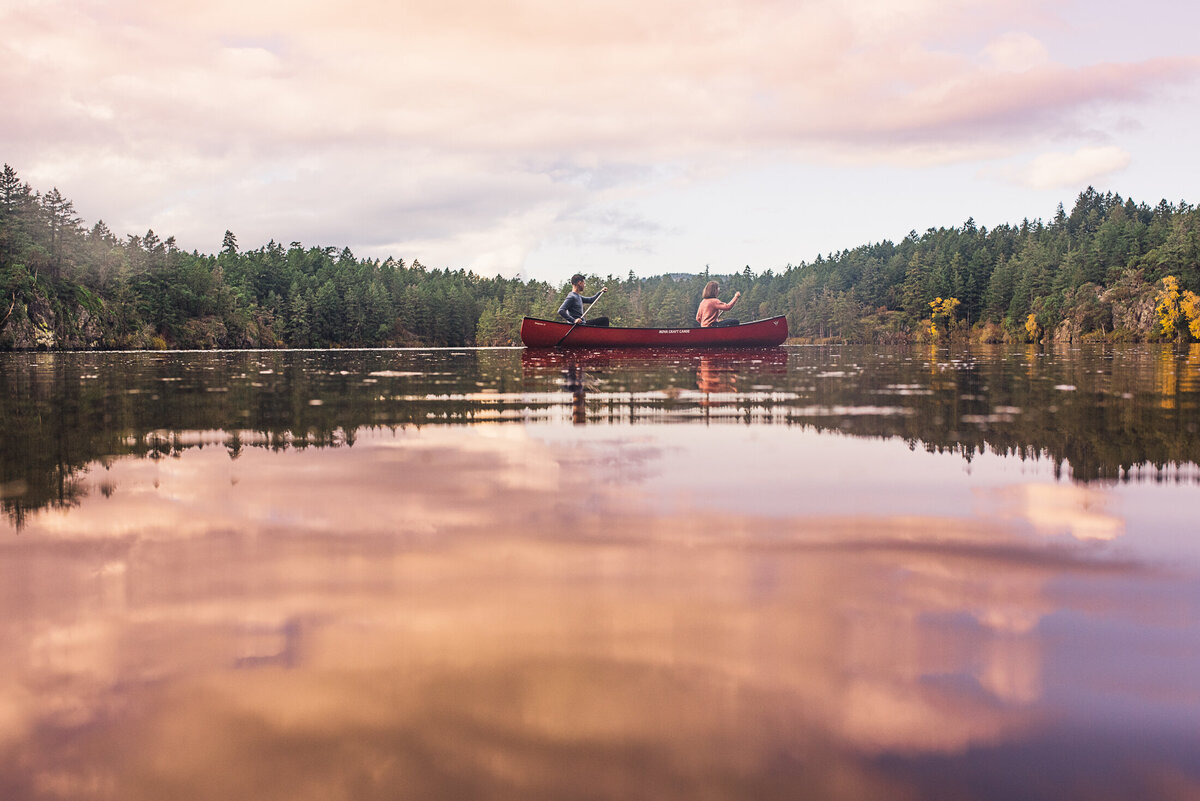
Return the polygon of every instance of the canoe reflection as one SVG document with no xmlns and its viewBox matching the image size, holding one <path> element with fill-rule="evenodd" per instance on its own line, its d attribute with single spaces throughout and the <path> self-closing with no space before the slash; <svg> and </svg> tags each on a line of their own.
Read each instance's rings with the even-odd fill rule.
<svg viewBox="0 0 1200 801">
<path fill-rule="evenodd" d="M 523 373 L 526 378 L 534 378 L 562 368 L 568 362 L 594 369 L 610 370 L 616 373 L 643 373 L 663 377 L 677 373 L 681 367 L 697 367 L 702 361 L 748 367 L 752 365 L 758 371 L 776 375 L 782 374 L 786 368 L 789 356 L 787 349 L 777 348 L 716 349 L 620 348 L 557 350 L 551 349 L 524 349 L 521 354 Z"/>
<path fill-rule="evenodd" d="M 523 376 L 529 382 L 554 382 L 572 395 L 572 419 L 576 424 L 586 423 L 588 416 L 587 394 L 602 394 L 611 402 L 601 409 L 593 398 L 594 414 L 611 417 L 613 395 L 621 395 L 620 404 L 632 411 L 637 407 L 656 407 L 665 402 L 691 404 L 704 408 L 739 403 L 739 377 L 752 375 L 759 387 L 787 380 L 788 353 L 782 349 L 714 349 L 710 350 L 637 348 L 633 349 L 588 349 L 570 350 L 526 349 L 521 356 Z"/>
</svg>

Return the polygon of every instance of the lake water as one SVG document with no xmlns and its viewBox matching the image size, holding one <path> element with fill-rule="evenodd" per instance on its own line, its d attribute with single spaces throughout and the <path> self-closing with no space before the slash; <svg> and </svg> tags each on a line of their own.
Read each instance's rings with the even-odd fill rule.
<svg viewBox="0 0 1200 801">
<path fill-rule="evenodd" d="M 1134 346 L 1084 349 L 982 348 L 967 352 L 823 346 L 723 352 L 538 352 L 508 349 L 0 355 L 0 799 L 1005 799 L 1200 799 L 1200 350 Z"/>
</svg>

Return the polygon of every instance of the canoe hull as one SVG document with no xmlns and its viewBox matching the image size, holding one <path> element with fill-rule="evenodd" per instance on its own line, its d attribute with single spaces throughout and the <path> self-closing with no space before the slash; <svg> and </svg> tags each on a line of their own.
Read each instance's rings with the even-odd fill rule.
<svg viewBox="0 0 1200 801">
<path fill-rule="evenodd" d="M 786 340 L 788 332 L 786 317 L 778 316 L 736 326 L 709 328 L 638 328 L 591 326 L 574 326 L 561 322 L 524 317 L 520 332 L 522 343 L 528 347 L 648 347 L 691 348 L 779 346 Z"/>
</svg>

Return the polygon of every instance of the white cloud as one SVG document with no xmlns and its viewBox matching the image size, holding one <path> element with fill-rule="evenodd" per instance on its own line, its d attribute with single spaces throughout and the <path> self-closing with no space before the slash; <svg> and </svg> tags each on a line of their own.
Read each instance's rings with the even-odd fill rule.
<svg viewBox="0 0 1200 801">
<path fill-rule="evenodd" d="M 1121 517 L 1108 513 L 1109 496 L 1106 490 L 1068 484 L 1023 484 L 1004 487 L 982 495 L 986 502 L 997 505 L 1002 518 L 1023 519 L 1038 533 L 1051 537 L 1065 534 L 1082 541 L 1094 540 L 1105 541 L 1116 539 L 1124 534 L 1124 522 Z"/>
<path fill-rule="evenodd" d="M 1021 177 L 1024 183 L 1034 189 L 1067 189 L 1076 190 L 1128 167 L 1132 159 L 1129 153 L 1116 146 L 1082 147 L 1070 153 L 1055 152 L 1042 154 L 1033 160 L 1023 172 Z"/>
</svg>

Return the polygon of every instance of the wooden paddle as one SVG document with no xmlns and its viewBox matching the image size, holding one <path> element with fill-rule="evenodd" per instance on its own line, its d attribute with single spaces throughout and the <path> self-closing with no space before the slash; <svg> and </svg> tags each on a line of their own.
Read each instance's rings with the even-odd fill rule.
<svg viewBox="0 0 1200 801">
<path fill-rule="evenodd" d="M 607 288 L 605 287 L 600 290 L 596 297 L 583 311 L 580 318 L 573 322 L 571 327 L 565 335 L 556 343 L 555 347 L 560 346 L 565 339 L 575 330 L 575 327 L 581 323 L 589 310 L 599 299 L 601 295 L 603 295 Z"/>
</svg>

